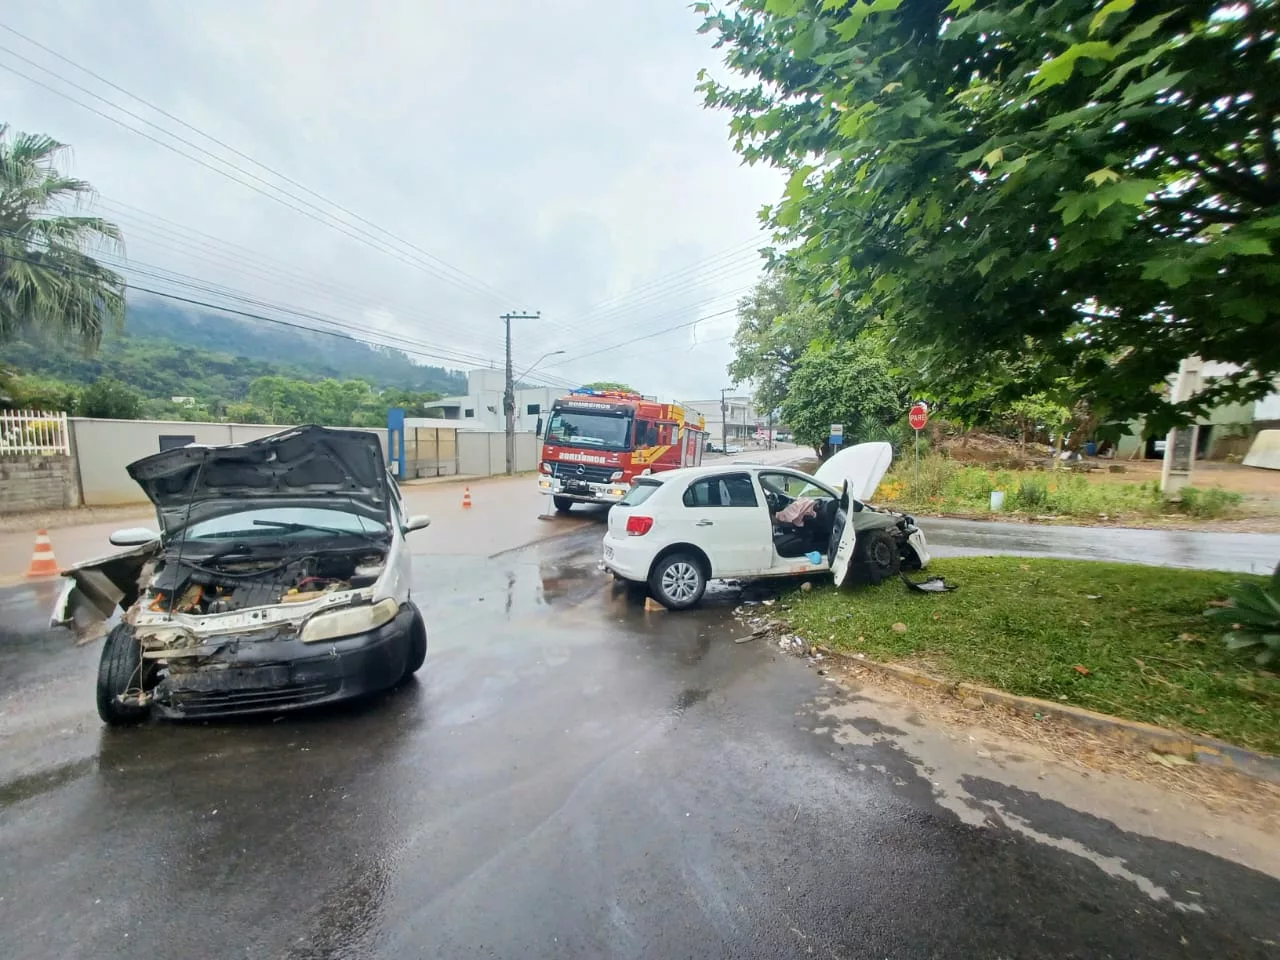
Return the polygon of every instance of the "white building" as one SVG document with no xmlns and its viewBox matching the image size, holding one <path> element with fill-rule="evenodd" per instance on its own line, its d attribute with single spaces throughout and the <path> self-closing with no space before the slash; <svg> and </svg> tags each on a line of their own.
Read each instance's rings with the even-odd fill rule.
<svg viewBox="0 0 1280 960">
<path fill-rule="evenodd" d="M 467 371 L 468 393 L 464 396 L 447 397 L 427 404 L 431 408 L 440 408 L 445 419 L 462 421 L 458 427 L 494 431 L 505 431 L 503 404 L 505 379 L 503 370 L 486 368 Z M 553 401 L 566 393 L 563 389 L 540 386 L 516 389 L 515 394 L 515 432 L 540 432 Z"/>
<path fill-rule="evenodd" d="M 751 397 L 726 397 L 723 402 L 718 398 L 711 400 L 689 401 L 684 404 L 704 416 L 709 441 L 718 445 L 723 441 L 738 443 L 753 438 L 758 431 L 767 430 L 767 418 L 754 408 Z"/>
</svg>

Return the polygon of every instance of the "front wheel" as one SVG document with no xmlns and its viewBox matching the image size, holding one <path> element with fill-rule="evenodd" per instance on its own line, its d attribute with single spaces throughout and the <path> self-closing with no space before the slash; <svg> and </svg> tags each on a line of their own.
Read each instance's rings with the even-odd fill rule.
<svg viewBox="0 0 1280 960">
<path fill-rule="evenodd" d="M 555 496 L 553 498 L 555 510 L 560 513 L 570 513 L 574 501 L 566 497 Z"/>
<path fill-rule="evenodd" d="M 701 598 L 706 588 L 707 580 L 702 565 L 697 558 L 688 554 L 676 553 L 661 559 L 654 567 L 649 579 L 650 592 L 661 604 L 671 610 L 683 610 L 694 606 Z"/>
<path fill-rule="evenodd" d="M 427 633 L 424 619 L 415 605 L 409 631 L 409 643 L 404 672 L 403 676 L 407 678 L 418 671 L 424 663 L 427 650 Z"/>
<path fill-rule="evenodd" d="M 878 584 L 898 574 L 901 567 L 901 557 L 897 538 L 888 530 L 873 530 L 859 537 L 855 550 L 854 562 L 862 580 L 873 585 Z"/>
<path fill-rule="evenodd" d="M 127 624 L 119 624 L 109 632 L 105 640 L 99 666 L 96 688 L 96 701 L 99 717 L 110 726 L 136 725 L 146 720 L 149 714 L 149 706 L 121 702 L 119 698 L 130 691 L 143 690 L 144 665 L 139 642 Z"/>
</svg>

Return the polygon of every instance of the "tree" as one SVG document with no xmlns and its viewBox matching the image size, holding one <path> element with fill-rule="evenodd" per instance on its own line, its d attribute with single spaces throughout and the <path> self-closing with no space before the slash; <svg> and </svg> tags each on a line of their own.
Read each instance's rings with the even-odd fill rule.
<svg viewBox="0 0 1280 960">
<path fill-rule="evenodd" d="M 627 393 L 640 393 L 629 385 L 620 382 L 612 381 L 598 381 L 586 384 L 583 388 L 602 391 L 613 391 Z"/>
<path fill-rule="evenodd" d="M 82 416 L 112 419 L 137 419 L 140 415 L 143 398 L 139 393 L 124 383 L 109 377 L 99 380 L 84 389 L 80 396 L 77 412 Z"/>
<path fill-rule="evenodd" d="M 828 437 L 831 423 L 843 424 L 845 441 L 849 444 L 885 438 L 891 425 L 903 416 L 905 398 L 898 382 L 891 375 L 888 362 L 865 343 L 844 341 L 833 345 L 815 343 L 805 351 L 791 377 L 789 393 L 780 406 L 783 419 L 793 430 L 796 442 L 812 445 L 820 458 L 829 455 Z"/>
<path fill-rule="evenodd" d="M 798 284 L 775 272 L 763 280 L 738 305 L 739 324 L 733 340 L 734 357 L 727 370 L 734 383 L 751 382 L 755 385 L 755 402 L 758 409 L 766 412 L 778 410 L 787 395 L 789 383 L 805 350 L 813 339 L 826 332 L 827 322 L 815 305 L 801 300 Z"/>
<path fill-rule="evenodd" d="M 749 162 L 765 161 L 791 172 L 785 196 L 765 213 L 796 261 L 810 272 L 839 332 L 854 333 L 872 317 L 890 334 L 896 357 L 910 358 L 914 382 L 942 396 L 982 393 L 998 382 L 1000 403 L 1074 381 L 1095 416 L 1113 428 L 1138 415 L 1161 430 L 1223 401 L 1260 397 L 1280 370 L 1280 338 L 1272 335 L 1280 302 L 1280 140 L 1280 61 L 1274 0 L 1228 3 L 1217 0 L 1042 0 L 736 0 L 727 11 L 697 4 L 736 78 L 732 84 L 702 79 L 708 105 L 730 110 L 736 147 Z M 1241 367 L 1177 409 L 1157 387 L 1191 354 Z M 1017 381 L 1000 375 L 1011 360 L 1026 363 Z"/>
<path fill-rule="evenodd" d="M 10 135 L 8 125 L 0 123 L 0 343 L 29 331 L 70 337 L 89 350 L 96 349 L 107 327 L 123 327 L 125 280 L 88 254 L 96 248 L 119 249 L 122 235 L 116 225 L 96 217 L 65 214 L 92 194 L 89 183 L 62 175 L 55 165 L 67 148 L 49 136 L 19 133 Z"/>
</svg>

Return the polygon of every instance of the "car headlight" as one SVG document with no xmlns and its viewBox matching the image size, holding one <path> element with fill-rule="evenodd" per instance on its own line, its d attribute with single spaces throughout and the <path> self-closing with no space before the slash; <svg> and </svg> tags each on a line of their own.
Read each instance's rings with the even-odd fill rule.
<svg viewBox="0 0 1280 960">
<path fill-rule="evenodd" d="M 353 606 L 330 612 L 318 613 L 305 622 L 300 633 L 300 640 L 307 643 L 324 641 L 348 636 L 373 630 L 391 621 L 399 612 L 399 602 L 394 598 L 387 598 L 372 605 Z"/>
</svg>

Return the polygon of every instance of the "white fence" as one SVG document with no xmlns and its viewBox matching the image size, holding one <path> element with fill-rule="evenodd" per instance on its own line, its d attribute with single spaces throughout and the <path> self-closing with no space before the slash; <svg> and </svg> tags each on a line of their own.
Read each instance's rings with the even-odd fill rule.
<svg viewBox="0 0 1280 960">
<path fill-rule="evenodd" d="M 19 411 L 0 410 L 0 456 L 25 455 L 70 455 L 70 449 L 67 416 L 64 412 Z"/>
</svg>

